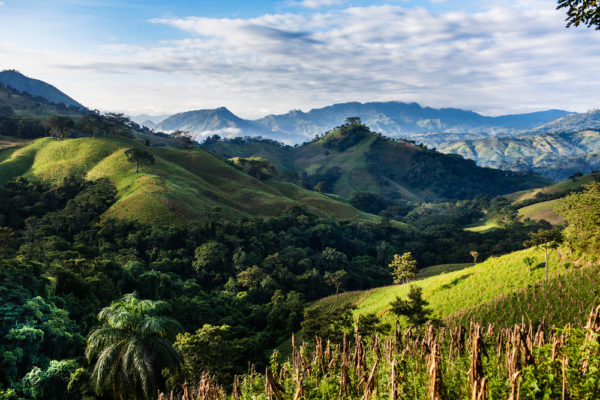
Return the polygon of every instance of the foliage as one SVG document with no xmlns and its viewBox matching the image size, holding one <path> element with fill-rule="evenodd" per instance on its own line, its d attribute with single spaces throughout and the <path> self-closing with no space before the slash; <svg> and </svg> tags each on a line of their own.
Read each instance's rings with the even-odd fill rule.
<svg viewBox="0 0 600 400">
<path fill-rule="evenodd" d="M 174 369 L 178 363 L 178 355 L 171 344 L 181 327 L 178 322 L 164 315 L 168 308 L 168 303 L 161 301 L 140 300 L 133 294 L 128 294 L 118 301 L 103 309 L 98 315 L 98 319 L 101 324 L 89 334 L 86 356 L 89 361 L 95 361 L 92 378 L 97 393 L 110 392 L 116 397 L 138 399 L 152 398 L 160 384 L 160 371 L 164 368 Z"/>
<path fill-rule="evenodd" d="M 132 163 L 135 163 L 136 167 L 136 173 L 140 172 L 139 171 L 139 165 L 150 165 L 154 164 L 155 160 L 154 156 L 150 153 L 141 149 L 137 148 L 132 148 L 125 150 L 126 157 L 127 155 L 127 160 Z"/>
<path fill-rule="evenodd" d="M 71 129 L 74 127 L 74 121 L 70 117 L 58 115 L 51 115 L 46 122 L 52 136 L 60 140 L 68 137 Z"/>
<path fill-rule="evenodd" d="M 413 259 L 411 252 L 407 252 L 401 255 L 397 254 L 394 254 L 392 262 L 388 265 L 392 270 L 392 274 L 394 278 L 394 283 L 402 283 L 407 284 L 409 280 L 413 279 L 416 275 L 417 267 L 417 261 Z"/>
<path fill-rule="evenodd" d="M 304 319 L 301 324 L 302 328 L 302 336 L 305 341 L 313 342 L 317 336 L 326 341 L 340 342 L 344 333 L 350 331 L 353 322 L 352 315 L 353 305 L 345 304 L 331 309 L 327 309 L 323 307 L 316 306 L 305 309 L 304 314 Z"/>
<path fill-rule="evenodd" d="M 246 158 L 237 157 L 230 159 L 233 164 L 239 167 L 251 176 L 262 181 L 277 176 L 278 174 L 277 170 L 273 167 L 269 161 L 263 158 L 259 157 L 252 157 Z"/>
<path fill-rule="evenodd" d="M 410 324 L 414 326 L 422 325 L 430 319 L 429 315 L 432 311 L 426 308 L 429 303 L 422 298 L 422 288 L 411 285 L 406 301 L 398 297 L 390 304 L 392 313 L 399 317 L 403 316 L 407 317 Z"/>
<path fill-rule="evenodd" d="M 573 26 L 579 26 L 581 23 L 589 28 L 595 26 L 596 30 L 600 30 L 600 8 L 596 0 L 558 0 L 558 5 L 557 9 L 566 8 L 567 10 L 567 28 Z"/>
<path fill-rule="evenodd" d="M 594 182 L 587 185 L 584 193 L 578 193 L 572 194 L 563 198 L 558 201 L 555 207 L 556 212 L 564 217 L 567 225 L 564 231 L 564 237 L 569 246 L 576 250 L 590 254 L 597 254 L 600 250 L 600 228 L 598 222 L 600 219 L 600 183 Z"/>
<path fill-rule="evenodd" d="M 235 379 L 230 396 L 207 376 L 186 389 L 188 393 L 175 397 L 178 400 L 190 395 L 217 400 L 232 399 L 284 399 L 303 398 L 311 400 L 336 398 L 351 399 L 407 398 L 414 399 L 461 399 L 465 398 L 514 399 L 566 398 L 580 400 L 597 398 L 600 394 L 600 345 L 598 339 L 600 332 L 600 307 L 590 315 L 586 328 L 575 329 L 568 326 L 550 330 L 521 323 L 504 330 L 472 322 L 469 329 L 458 327 L 436 329 L 432 324 L 421 330 L 396 331 L 391 337 L 366 340 L 359 335 L 353 340 L 345 336 L 342 341 L 328 343 L 317 338 L 312 346 L 305 343 L 298 347 L 293 340 L 290 360 L 283 362 L 275 356 L 263 375 L 253 370 L 241 377 Z"/>
</svg>

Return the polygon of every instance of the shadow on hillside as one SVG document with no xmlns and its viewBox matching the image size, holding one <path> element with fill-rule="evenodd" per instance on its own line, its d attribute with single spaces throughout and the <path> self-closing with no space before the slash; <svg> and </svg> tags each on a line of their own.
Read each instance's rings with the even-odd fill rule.
<svg viewBox="0 0 600 400">
<path fill-rule="evenodd" d="M 544 269 L 545 267 L 545 262 L 541 262 L 536 265 L 532 266 L 532 271 L 539 269 Z"/>
<path fill-rule="evenodd" d="M 441 286 L 442 289 L 449 289 L 454 286 L 455 286 L 462 281 L 468 278 L 472 275 L 472 273 L 468 273 L 457 278 L 448 283 Z"/>
</svg>

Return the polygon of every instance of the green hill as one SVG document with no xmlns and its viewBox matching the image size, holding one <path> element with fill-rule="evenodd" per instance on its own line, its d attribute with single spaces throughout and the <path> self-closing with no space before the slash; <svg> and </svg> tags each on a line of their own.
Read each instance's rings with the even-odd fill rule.
<svg viewBox="0 0 600 400">
<path fill-rule="evenodd" d="M 497 257 L 492 257 L 483 262 L 471 267 L 453 270 L 460 267 L 440 268 L 435 269 L 449 271 L 412 282 L 423 289 L 423 296 L 430 304 L 433 316 L 437 318 L 447 318 L 468 309 L 482 305 L 493 300 L 499 296 L 504 296 L 527 287 L 543 280 L 544 276 L 544 268 L 543 264 L 544 256 L 542 250 L 528 249 Z M 389 312 L 391 302 L 398 296 L 404 298 L 406 288 L 402 285 L 394 285 L 363 291 L 343 293 L 337 296 L 331 296 L 318 301 L 315 305 L 329 308 L 344 304 L 352 304 L 356 306 L 354 316 L 375 313 L 383 322 L 392 323 L 396 317 Z M 549 273 L 551 277 L 557 276 L 565 271 L 556 253 L 551 253 Z M 535 259 L 534 268 L 529 274 L 522 260 L 528 255 Z"/>
<path fill-rule="evenodd" d="M 186 150 L 168 147 L 156 148 L 146 147 L 136 140 L 120 138 L 83 138 L 58 141 L 48 138 L 43 138 L 21 147 L 10 147 L 0 151 L 0 184 L 19 176 L 34 178 L 56 182 L 71 174 L 80 174 L 90 179 L 109 178 L 118 188 L 118 200 L 105 215 L 124 219 L 165 224 L 205 219 L 214 207 L 221 207 L 223 215 L 229 218 L 237 218 L 255 216 L 266 217 L 278 215 L 288 206 L 300 205 L 319 215 L 353 219 L 376 220 L 375 216 L 363 213 L 338 199 L 302 189 L 291 184 L 261 182 L 229 164 L 219 157 L 203 149 Z M 140 173 L 136 175 L 134 166 L 127 161 L 124 151 L 132 147 L 141 147 L 153 154 L 156 160 L 154 165 L 141 167 Z"/>
<path fill-rule="evenodd" d="M 227 157 L 241 157 L 258 156 L 268 159 L 283 175 L 294 175 L 305 184 L 347 198 L 358 192 L 368 192 L 377 194 L 392 202 L 400 199 L 409 200 L 466 199 L 481 194 L 493 196 L 511 192 L 524 188 L 543 185 L 548 182 L 535 174 L 518 174 L 486 168 L 477 167 L 474 162 L 455 155 L 446 155 L 408 141 L 391 139 L 373 132 L 360 122 L 351 121 L 326 134 L 300 146 L 295 147 L 278 145 L 269 139 L 265 141 L 237 139 L 221 141 L 208 140 L 203 147 Z"/>
</svg>

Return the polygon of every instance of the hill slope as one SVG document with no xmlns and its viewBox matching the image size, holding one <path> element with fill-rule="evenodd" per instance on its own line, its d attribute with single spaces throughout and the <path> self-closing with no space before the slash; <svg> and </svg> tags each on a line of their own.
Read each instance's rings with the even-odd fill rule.
<svg viewBox="0 0 600 400">
<path fill-rule="evenodd" d="M 107 211 L 107 216 L 153 223 L 165 224 L 191 222 L 205 219 L 215 206 L 222 207 L 222 215 L 232 218 L 255 216 L 265 217 L 279 215 L 287 206 L 300 205 L 319 215 L 368 220 L 376 220 L 374 216 L 362 213 L 349 205 L 319 193 L 307 191 L 290 184 L 265 183 L 253 178 L 230 165 L 217 156 L 202 149 L 186 150 L 171 148 L 144 148 L 153 154 L 156 160 L 154 165 L 141 167 L 141 173 L 136 174 L 134 166 L 127 161 L 124 151 L 132 147 L 143 147 L 139 142 L 129 139 L 89 138 L 71 139 L 60 141 L 44 138 L 21 147 L 0 150 L 0 184 L 18 176 L 31 177 L 52 181 L 57 181 L 70 174 L 82 174 L 90 179 L 109 178 L 118 188 L 118 201 Z"/>
<path fill-rule="evenodd" d="M 413 284 L 422 288 L 424 299 L 428 301 L 434 317 L 439 318 L 447 318 L 468 309 L 488 303 L 497 297 L 509 294 L 543 280 L 544 276 L 543 260 L 544 256 L 542 250 L 528 249 L 497 257 L 493 257 L 479 264 L 456 271 L 441 274 L 413 282 Z M 328 297 L 317 302 L 316 306 L 332 307 L 338 304 L 350 303 L 357 306 L 354 315 L 374 313 L 385 322 L 392 323 L 396 317 L 390 313 L 390 304 L 397 296 L 404 298 L 406 288 L 402 285 L 394 285 L 358 292 L 350 292 Z M 556 276 L 564 271 L 564 267 L 559 265 L 559 257 L 553 252 L 550 259 L 550 276 Z M 534 269 L 529 274 L 522 260 L 527 256 L 535 258 Z"/>
<path fill-rule="evenodd" d="M 407 142 L 387 138 L 375 133 L 360 123 L 348 123 L 322 137 L 297 147 L 279 146 L 271 141 L 207 141 L 204 147 L 228 157 L 240 156 L 245 157 L 253 155 L 268 159 L 280 172 L 291 171 L 297 174 L 311 186 L 321 185 L 322 190 L 349 198 L 356 192 L 369 192 L 381 195 L 389 199 L 430 200 L 444 198 L 457 199 L 472 198 L 479 194 L 496 195 L 511 192 L 522 188 L 545 184 L 545 180 L 530 174 L 519 174 L 477 167 L 474 162 L 455 155 L 447 155 Z"/>
<path fill-rule="evenodd" d="M 73 106 L 78 108 L 85 109 L 85 107 L 55 87 L 45 82 L 36 79 L 30 78 L 14 70 L 5 70 L 0 72 L 0 82 L 4 87 L 9 86 L 19 91 L 28 93 L 34 96 L 39 96 L 53 103 L 62 103 L 66 106 Z"/>
<path fill-rule="evenodd" d="M 439 150 L 445 153 L 459 154 L 475 161 L 480 165 L 497 168 L 516 170 L 532 170 L 550 178 L 558 180 L 564 179 L 576 172 L 589 173 L 593 170 L 600 168 L 600 132 L 591 130 L 554 133 L 543 133 L 513 137 L 490 138 L 478 140 L 457 141 L 453 143 L 441 145 Z"/>
</svg>

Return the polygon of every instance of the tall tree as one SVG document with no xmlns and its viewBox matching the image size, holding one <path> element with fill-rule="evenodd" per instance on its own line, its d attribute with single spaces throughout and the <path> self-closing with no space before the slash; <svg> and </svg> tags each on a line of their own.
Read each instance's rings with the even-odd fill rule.
<svg viewBox="0 0 600 400">
<path fill-rule="evenodd" d="M 545 280 L 548 281 L 548 256 L 549 250 L 557 248 L 562 239 L 561 231 L 557 228 L 554 228 L 546 230 L 542 229 L 536 232 L 530 232 L 530 239 L 524 242 L 524 247 L 534 247 L 543 248 L 545 253 Z"/>
<path fill-rule="evenodd" d="M 474 264 L 478 263 L 477 262 L 477 259 L 479 255 L 479 253 L 478 252 L 473 250 L 474 251 L 470 251 L 471 258 L 472 256 L 474 260 Z"/>
<path fill-rule="evenodd" d="M 394 254 L 393 259 L 389 266 L 392 270 L 392 274 L 394 278 L 394 283 L 398 284 L 403 282 L 405 286 L 406 296 L 406 300 L 408 301 L 409 294 L 408 291 L 408 282 L 416 276 L 416 271 L 417 261 L 413 259 L 411 252 L 406 252 L 401 256 L 397 254 Z"/>
<path fill-rule="evenodd" d="M 340 287 L 344 285 L 347 279 L 347 272 L 341 269 L 334 272 L 328 272 L 330 271 L 325 272 L 324 278 L 328 285 L 333 286 L 336 290 L 336 295 L 338 295 Z"/>
<path fill-rule="evenodd" d="M 136 173 L 140 172 L 139 171 L 139 165 L 150 165 L 154 164 L 155 160 L 154 156 L 150 153 L 144 150 L 137 148 L 132 148 L 125 151 L 125 155 L 127 156 L 127 160 L 132 163 L 135 163 L 136 169 Z"/>
<path fill-rule="evenodd" d="M 158 389 L 161 378 L 160 373 L 163 368 L 174 369 L 179 363 L 178 355 L 172 344 L 181 327 L 177 321 L 164 315 L 168 309 L 168 304 L 163 301 L 140 300 L 133 294 L 127 294 L 120 300 L 101 310 L 98 316 L 101 325 L 89 334 L 86 356 L 89 361 L 96 360 L 92 375 L 92 381 L 98 394 L 110 392 L 114 398 L 143 400 L 152 398 Z"/>
</svg>

